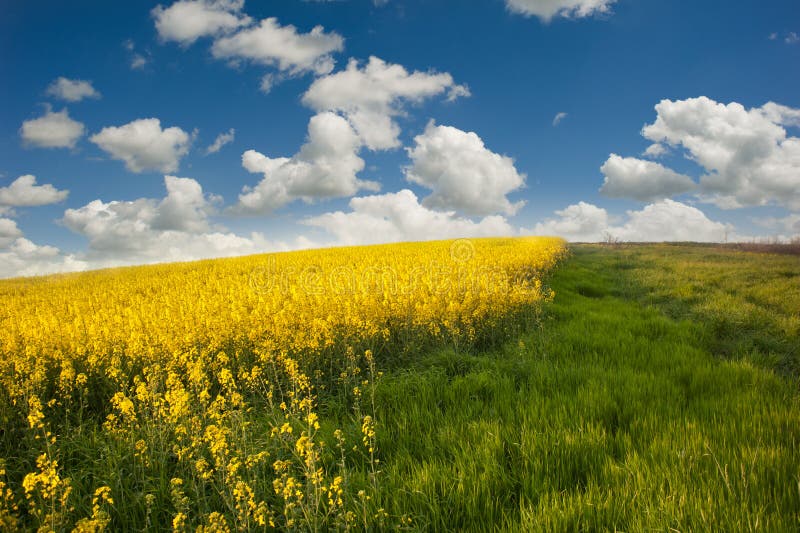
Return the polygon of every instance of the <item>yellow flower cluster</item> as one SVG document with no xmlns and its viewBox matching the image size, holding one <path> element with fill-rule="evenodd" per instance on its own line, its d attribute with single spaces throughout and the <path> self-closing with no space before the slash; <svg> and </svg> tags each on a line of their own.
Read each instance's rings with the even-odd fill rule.
<svg viewBox="0 0 800 533">
<path fill-rule="evenodd" d="M 37 471 L 24 476 L 24 494 L 28 514 L 37 516 L 40 526 L 69 511 L 70 484 L 58 465 L 57 427 L 74 412 L 88 411 L 100 416 L 107 436 L 130 449 L 133 475 L 143 478 L 172 458 L 186 474 L 171 483 L 174 530 L 183 531 L 193 525 L 207 531 L 315 525 L 341 511 L 345 517 L 347 473 L 324 466 L 319 417 L 316 411 L 319 390 L 343 387 L 356 403 L 365 455 L 375 464 L 376 419 L 360 412 L 362 388 L 374 383 L 376 362 L 411 356 L 420 346 L 449 345 L 459 349 L 504 337 L 515 315 L 552 296 L 540 280 L 566 253 L 563 240 L 546 238 L 463 240 L 318 250 L 179 264 L 129 268 L 0 282 L 0 411 L 39 444 Z M 103 529 L 110 522 L 105 507 L 114 505 L 110 489 L 103 485 L 92 497 L 92 518 L 72 522 L 84 530 Z M 225 505 L 195 517 L 186 489 L 202 495 L 211 489 L 222 496 Z M 15 520 L 17 509 L 9 484 L 0 482 L 0 524 Z M 252 429 L 255 408 L 273 414 L 265 434 Z M 256 489 L 264 475 L 272 475 L 270 495 Z M 337 431 L 335 447 L 344 451 L 344 437 Z M 360 363 L 368 365 L 369 380 L 360 375 Z"/>
<path fill-rule="evenodd" d="M 13 491 L 8 487 L 5 479 L 6 475 L 5 463 L 0 460 L 0 531 L 15 531 L 17 528 L 17 520 L 16 516 L 18 511 L 18 505 L 16 504 Z"/>
</svg>

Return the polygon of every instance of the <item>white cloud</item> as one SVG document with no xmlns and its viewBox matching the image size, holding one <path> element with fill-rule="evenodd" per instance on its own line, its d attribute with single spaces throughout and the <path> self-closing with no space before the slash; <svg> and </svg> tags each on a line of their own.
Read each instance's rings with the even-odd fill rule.
<svg viewBox="0 0 800 533">
<path fill-rule="evenodd" d="M 218 35 L 224 32 L 228 32 L 251 22 L 250 18 L 239 13 L 244 5 L 244 0 L 180 0 L 166 8 L 160 5 L 153 9 L 151 13 L 155 21 L 155 25 L 160 38 L 165 41 L 175 41 L 185 45 L 191 44 L 201 37 Z"/>
<path fill-rule="evenodd" d="M 77 102 L 87 98 L 100 98 L 100 93 L 94 89 L 91 82 L 82 80 L 74 80 L 63 77 L 59 77 L 50 84 L 47 90 L 47 94 L 66 101 L 73 102 Z"/>
<path fill-rule="evenodd" d="M 270 158 L 251 149 L 243 154 L 242 161 L 244 168 L 253 173 L 263 173 L 264 179 L 253 188 L 246 187 L 239 197 L 239 203 L 230 211 L 239 214 L 261 214 L 268 213 L 299 198 L 311 203 L 314 199 L 350 196 L 362 189 L 378 190 L 376 183 L 359 180 L 357 175 L 364 167 L 364 162 L 358 155 L 360 140 L 347 121 L 334 113 L 327 112 L 315 115 L 309 122 L 307 141 L 296 155 L 290 158 Z"/>
<path fill-rule="evenodd" d="M 732 230 L 730 226 L 709 220 L 704 213 L 698 209 L 672 200 L 666 199 L 659 202 L 645 206 L 641 211 L 627 211 L 628 220 L 622 227 L 609 229 L 610 233 L 624 241 L 682 241 L 705 242 L 722 242 Z"/>
<path fill-rule="evenodd" d="M 0 278 L 16 276 L 30 276 L 62 272 L 68 272 L 84 270 L 88 267 L 88 263 L 82 261 L 72 254 L 64 254 L 57 248 L 45 245 L 38 245 L 23 237 L 19 237 L 7 246 L 0 245 Z"/>
<path fill-rule="evenodd" d="M 106 201 L 96 200 L 77 209 L 67 209 L 62 220 L 66 227 L 89 240 L 89 252 L 84 256 L 91 268 L 129 264 L 191 260 L 205 258 L 243 255 L 281 249 L 290 249 L 291 245 L 270 241 L 258 232 L 245 237 L 229 232 L 210 223 L 208 218 L 213 212 L 218 198 L 204 194 L 201 186 L 194 179 L 165 176 L 167 196 L 161 199 L 142 198 L 134 201 Z"/>
<path fill-rule="evenodd" d="M 506 0 L 507 7 L 513 12 L 519 13 L 525 16 L 536 16 L 546 22 L 556 17 L 575 18 L 581 18 L 610 12 L 612 6 L 617 0 Z"/>
<path fill-rule="evenodd" d="M 9 186 L 0 188 L 0 209 L 18 207 L 29 207 L 47 205 L 60 202 L 67 198 L 69 191 L 65 190 L 58 190 L 52 184 L 36 185 L 36 176 L 30 175 L 24 175 L 19 177 L 13 182 Z"/>
<path fill-rule="evenodd" d="M 564 112 L 560 112 L 555 115 L 555 116 L 551 124 L 555 127 L 559 125 L 568 115 L 568 113 Z"/>
<path fill-rule="evenodd" d="M 656 159 L 664 156 L 670 152 L 664 145 L 658 143 L 654 143 L 649 146 L 643 153 L 644 156 L 652 159 Z"/>
<path fill-rule="evenodd" d="M 13 219 L 0 218 L 0 277 L 25 276 L 136 264 L 182 261 L 219 257 L 235 256 L 313 247 L 314 243 L 302 237 L 287 242 L 267 239 L 263 234 L 255 232 L 246 236 L 238 235 L 212 223 L 210 217 L 216 213 L 215 205 L 222 200 L 218 197 L 204 193 L 200 184 L 193 179 L 165 176 L 166 196 L 160 199 L 142 198 L 132 201 L 109 201 L 96 200 L 76 209 L 67 209 L 61 221 L 64 226 L 89 240 L 89 250 L 78 254 L 66 254 L 52 246 L 38 245 L 25 238 Z"/>
<path fill-rule="evenodd" d="M 201 37 L 208 36 L 215 38 L 210 49 L 213 57 L 227 61 L 234 67 L 245 61 L 277 68 L 281 74 L 269 73 L 262 77 L 260 89 L 267 94 L 275 84 L 285 78 L 311 72 L 321 76 L 332 71 L 335 65 L 333 54 L 344 49 L 344 38 L 334 31 L 328 32 L 321 26 L 316 26 L 306 33 L 299 32 L 294 25 L 282 26 L 275 17 L 266 18 L 257 23 L 241 12 L 245 0 L 181 0 L 168 7 L 158 6 L 152 12 L 159 35 L 164 41 L 173 40 L 187 47 Z M 133 68 L 143 66 L 146 61 L 142 56 L 141 61 L 135 60 Z"/>
<path fill-rule="evenodd" d="M 130 66 L 132 70 L 142 70 L 147 65 L 148 61 L 143 55 L 137 53 L 133 55 L 131 61 Z"/>
<path fill-rule="evenodd" d="M 131 39 L 128 39 L 122 42 L 124 49 L 129 53 L 130 61 L 130 68 L 133 70 L 143 70 L 149 62 L 149 52 L 146 53 L 147 57 L 143 54 L 137 51 L 135 42 Z"/>
<path fill-rule="evenodd" d="M 769 103 L 760 108 L 747 109 L 739 103 L 722 104 L 705 97 L 701 97 L 678 101 L 663 100 L 656 106 L 657 120 L 643 128 L 643 136 L 653 142 L 686 149 L 688 157 L 703 167 L 706 173 L 700 179 L 700 194 L 703 199 L 727 208 L 775 203 L 794 209 L 800 208 L 800 138 L 787 135 L 786 127 L 800 125 L 800 110 Z"/>
<path fill-rule="evenodd" d="M 66 108 L 59 112 L 53 112 L 48 105 L 44 115 L 38 118 L 24 121 L 20 130 L 20 134 L 25 144 L 46 148 L 74 148 L 77 142 L 85 134 L 85 127 L 83 123 L 71 119 Z"/>
<path fill-rule="evenodd" d="M 258 25 L 242 29 L 232 35 L 218 38 L 213 44 L 212 53 L 215 58 L 236 60 L 245 59 L 264 65 L 275 66 L 281 70 L 294 74 L 310 71 L 319 74 L 326 74 L 334 68 L 334 61 L 331 54 L 343 50 L 344 40 L 337 32 L 325 33 L 323 26 L 317 26 L 307 33 L 299 33 L 293 25 L 281 26 L 276 18 L 268 18 L 261 21 Z"/>
<path fill-rule="evenodd" d="M 0 217 L 0 278 L 4 277 L 36 275 L 46 273 L 79 270 L 85 266 L 72 255 L 64 255 L 55 247 L 38 245 L 27 239 L 14 220 Z M 24 175 L 15 180 L 10 186 L 0 188 L 0 214 L 13 214 L 13 207 L 28 207 L 45 205 L 60 202 L 67 197 L 69 191 L 60 191 L 49 184 L 38 186 L 33 175 Z"/>
<path fill-rule="evenodd" d="M 281 79 L 273 73 L 268 73 L 262 76 L 260 85 L 259 86 L 260 91 L 265 94 L 269 94 L 278 81 Z"/>
<path fill-rule="evenodd" d="M 192 139 L 190 135 L 178 127 L 170 127 L 162 130 L 160 120 L 156 118 L 136 120 L 119 127 L 105 127 L 98 133 L 90 137 L 90 140 L 115 159 L 124 161 L 127 169 L 137 173 L 149 170 L 155 170 L 163 172 L 173 172 L 177 170 L 181 158 L 188 153 Z"/>
<path fill-rule="evenodd" d="M 785 39 L 785 43 L 788 44 L 795 44 L 799 42 L 800 42 L 800 36 L 795 32 L 789 32 L 786 37 Z"/>
<path fill-rule="evenodd" d="M 600 169 L 605 177 L 604 184 L 599 191 L 606 196 L 616 198 L 630 198 L 646 202 L 650 202 L 690 191 L 695 188 L 695 184 L 690 177 L 675 172 L 658 163 L 634 158 L 624 158 L 612 153 L 609 158 Z"/>
<path fill-rule="evenodd" d="M 79 260 L 73 255 L 66 255 L 62 253 L 55 247 L 38 245 L 25 238 L 15 221 L 5 218 L 0 218 L 0 278 L 16 276 L 26 276 L 57 272 L 84 270 L 87 264 Z"/>
<path fill-rule="evenodd" d="M 606 210 L 584 202 L 570 206 L 563 210 L 555 212 L 557 216 L 536 225 L 529 233 L 540 235 L 557 235 L 576 242 L 597 242 L 606 240 L 607 236 L 626 242 L 652 242 L 675 241 L 720 242 L 733 235 L 732 226 L 709 220 L 703 212 L 696 208 L 673 200 L 666 199 L 646 206 L 638 211 L 627 211 L 625 223 L 615 226 Z"/>
<path fill-rule="evenodd" d="M 345 69 L 315 80 L 303 97 L 303 103 L 317 111 L 333 111 L 341 113 L 349 120 L 367 147 L 372 150 L 395 148 L 401 144 L 398 138 L 400 129 L 394 119 L 404 114 L 403 103 L 408 102 L 420 102 L 428 98 L 448 92 L 451 98 L 470 94 L 466 87 L 455 84 L 451 75 L 447 73 L 423 72 L 417 71 L 410 73 L 401 65 L 391 64 L 373 56 L 362 69 L 357 61 L 352 58 Z"/>
<path fill-rule="evenodd" d="M 761 111 L 766 118 L 772 122 L 783 126 L 796 127 L 800 127 L 800 109 L 795 109 L 772 102 L 769 102 L 763 106 L 762 105 Z"/>
<path fill-rule="evenodd" d="M 554 212 L 558 216 L 537 224 L 530 232 L 537 235 L 550 235 L 562 237 L 570 241 L 581 242 L 594 242 L 603 240 L 603 233 L 609 226 L 609 216 L 606 210 L 581 201 L 577 204 L 571 205 L 564 209 Z"/>
<path fill-rule="evenodd" d="M 8 246 L 18 238 L 23 236 L 23 234 L 15 221 L 7 218 L 0 218 L 0 248 L 4 248 Z"/>
<path fill-rule="evenodd" d="M 431 121 L 427 126 L 424 133 L 414 138 L 415 146 L 407 150 L 413 164 L 405 170 L 407 180 L 433 190 L 432 194 L 423 200 L 423 205 L 437 209 L 453 209 L 468 215 L 487 215 L 497 213 L 514 215 L 525 202 L 510 203 L 506 195 L 524 186 L 525 176 L 517 171 L 511 158 L 493 152 L 486 148 L 481 138 L 473 132 L 465 132 L 453 127 L 436 125 Z"/>
<path fill-rule="evenodd" d="M 514 234 L 514 230 L 502 216 L 489 216 L 477 222 L 457 216 L 452 212 L 433 211 L 421 205 L 413 192 L 406 189 L 395 193 L 353 198 L 349 204 L 351 210 L 347 212 L 340 211 L 319 215 L 306 220 L 305 224 L 321 228 L 336 237 L 338 244 L 349 245 L 471 237 L 501 236 Z"/>
<path fill-rule="evenodd" d="M 223 133 L 219 134 L 211 145 L 206 148 L 206 155 L 219 152 L 222 147 L 234 141 L 235 137 L 235 129 L 231 128 L 227 133 Z"/>
<path fill-rule="evenodd" d="M 448 91 L 446 101 L 449 102 L 453 102 L 459 98 L 467 98 L 472 96 L 470 88 L 466 85 L 453 85 Z"/>
<path fill-rule="evenodd" d="M 165 184 L 168 195 L 158 204 L 155 215 L 152 220 L 152 228 L 160 230 L 174 230 L 198 233 L 210 230 L 208 216 L 216 211 L 212 205 L 220 201 L 219 197 L 211 195 L 205 195 L 200 184 L 191 178 L 183 178 L 172 176 L 165 176 Z"/>
</svg>

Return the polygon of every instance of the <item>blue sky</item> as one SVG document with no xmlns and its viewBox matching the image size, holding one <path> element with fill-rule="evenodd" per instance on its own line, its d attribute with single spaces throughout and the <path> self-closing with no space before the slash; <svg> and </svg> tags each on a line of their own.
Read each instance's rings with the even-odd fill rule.
<svg viewBox="0 0 800 533">
<path fill-rule="evenodd" d="M 800 234 L 800 92 L 800 8 L 795 1 L 573 0 L 374 0 L 302 1 L 183 0 L 178 2 L 30 1 L 0 4 L 0 164 L 0 273 L 5 276 L 328 245 L 502 234 L 558 233 L 572 240 L 598 240 L 609 234 L 624 240 L 715 240 Z M 206 148 L 233 128 L 232 140 L 210 154 Z"/>
</svg>

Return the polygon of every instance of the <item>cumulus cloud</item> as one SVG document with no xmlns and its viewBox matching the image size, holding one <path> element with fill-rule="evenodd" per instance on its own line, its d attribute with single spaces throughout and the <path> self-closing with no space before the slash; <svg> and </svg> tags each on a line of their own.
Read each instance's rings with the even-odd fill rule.
<svg viewBox="0 0 800 533">
<path fill-rule="evenodd" d="M 183 45 L 190 45 L 200 37 L 213 36 L 236 29 L 251 22 L 250 18 L 240 13 L 245 0 L 180 0 L 167 7 L 159 5 L 153 9 L 151 13 L 155 21 L 155 25 L 160 38 L 165 41 L 175 41 Z"/>
<path fill-rule="evenodd" d="M 83 123 L 70 119 L 67 108 L 55 113 L 48 105 L 44 115 L 35 119 L 24 121 L 19 132 L 26 145 L 48 148 L 74 148 L 77 142 L 85 134 L 85 127 Z"/>
<path fill-rule="evenodd" d="M 169 232 L 178 233 L 201 233 L 209 231 L 210 227 L 208 216 L 213 210 L 212 200 L 205 196 L 199 183 L 192 179 L 172 176 L 164 176 L 167 196 L 159 201 L 154 199 L 144 198 L 132 201 L 113 201 L 106 203 L 100 200 L 93 201 L 80 208 L 66 210 L 62 221 L 67 228 L 88 238 L 91 250 L 103 252 L 133 252 L 148 251 L 150 247 L 149 238 L 157 239 L 161 233 Z"/>
<path fill-rule="evenodd" d="M 556 216 L 535 225 L 530 232 L 539 235 L 556 235 L 575 242 L 602 242 L 608 237 L 621 241 L 638 242 L 688 241 L 701 242 L 722 242 L 734 232 L 731 226 L 710 220 L 703 212 L 696 208 L 673 200 L 666 199 L 648 205 L 639 211 L 627 211 L 624 223 L 615 225 L 605 209 L 583 202 L 576 204 L 555 212 Z"/>
<path fill-rule="evenodd" d="M 77 254 L 66 254 L 55 247 L 36 244 L 25 238 L 13 220 L 0 217 L 0 277 L 25 276 L 136 264 L 182 261 L 231 256 L 313 247 L 314 243 L 302 237 L 289 241 L 271 240 L 257 232 L 246 235 L 238 235 L 212 223 L 210 217 L 216 213 L 216 206 L 222 199 L 205 193 L 198 182 L 189 178 L 165 176 L 166 195 L 162 198 L 142 198 L 131 201 L 109 201 L 95 200 L 79 208 L 66 210 L 60 222 L 70 230 L 87 239 L 89 244 L 88 251 Z"/>
<path fill-rule="evenodd" d="M 602 194 L 615 198 L 630 198 L 646 202 L 650 202 L 690 191 L 695 188 L 695 184 L 690 177 L 675 172 L 658 163 L 629 157 L 624 158 L 612 153 L 609 158 L 600 169 L 605 177 L 604 183 L 600 190 Z"/>
<path fill-rule="evenodd" d="M 56 247 L 37 244 L 25 238 L 23 233 L 14 220 L 0 217 L 0 278 L 15 276 L 27 276 L 84 269 L 85 265 L 73 255 L 62 254 Z M 30 174 L 18 177 L 10 186 L 0 188 L 0 214 L 14 215 L 13 207 L 29 207 L 45 205 L 60 202 L 67 197 L 69 191 L 59 191 L 50 184 L 36 185 L 36 178 Z"/>
<path fill-rule="evenodd" d="M 221 148 L 230 143 L 234 141 L 235 137 L 235 129 L 231 128 L 227 133 L 223 133 L 219 134 L 211 145 L 206 148 L 206 155 L 219 152 Z"/>
<path fill-rule="evenodd" d="M 216 39 L 212 47 L 212 55 L 218 59 L 247 60 L 263 65 L 274 66 L 291 74 L 297 74 L 310 71 L 319 74 L 325 74 L 331 71 L 335 65 L 331 54 L 343 50 L 344 40 L 337 32 L 326 33 L 322 26 L 317 26 L 307 33 L 300 33 L 293 25 L 281 26 L 275 17 L 262 20 L 258 25 L 241 29 L 235 34 Z"/>
<path fill-rule="evenodd" d="M 452 212 L 433 211 L 420 204 L 417 197 L 412 191 L 405 189 L 395 193 L 354 198 L 349 201 L 350 211 L 327 213 L 307 219 L 304 224 L 321 228 L 335 237 L 338 244 L 354 245 L 387 242 L 413 241 L 469 237 L 480 237 L 512 235 L 515 231 L 502 216 L 488 216 L 476 222 L 469 219 L 457 216 Z"/>
<path fill-rule="evenodd" d="M 270 241 L 259 233 L 241 236 L 212 225 L 208 218 L 214 211 L 218 198 L 205 194 L 200 184 L 193 179 L 165 176 L 166 196 L 161 199 L 143 198 L 132 201 L 109 201 L 95 200 L 77 209 L 67 209 L 61 222 L 72 231 L 88 239 L 90 248 L 85 258 L 91 268 L 129 264 L 191 260 L 204 258 L 243 255 L 281 249 L 289 249 L 291 245 Z"/>
<path fill-rule="evenodd" d="M 18 227 L 16 221 L 6 218 L 0 218 L 0 248 L 4 248 L 8 246 L 19 237 L 22 237 L 22 232 Z"/>
<path fill-rule="evenodd" d="M 568 115 L 568 113 L 564 112 L 560 112 L 555 115 L 555 116 L 552 122 L 552 126 L 557 127 Z"/>
<path fill-rule="evenodd" d="M 67 190 L 58 190 L 52 184 L 37 185 L 36 177 L 32 175 L 24 175 L 19 177 L 8 186 L 4 187 L 0 187 L 0 213 L 4 212 L 8 212 L 15 207 L 29 207 L 47 205 L 57 203 L 66 199 L 69 193 Z"/>
<path fill-rule="evenodd" d="M 154 229 L 161 230 L 172 230 L 198 233 L 208 231 L 210 227 L 208 220 L 208 216 L 216 211 L 212 205 L 219 202 L 221 198 L 211 195 L 205 195 L 201 186 L 197 181 L 190 178 L 183 178 L 167 175 L 165 179 L 167 195 L 158 205 L 151 224 Z"/>
<path fill-rule="evenodd" d="M 260 87 L 263 92 L 268 93 L 274 84 L 287 77 L 300 75 L 311 72 L 320 76 L 331 72 L 335 65 L 333 54 L 344 49 L 344 38 L 334 31 L 326 32 L 323 26 L 316 26 L 304 34 L 292 25 L 281 25 L 277 18 L 272 17 L 256 22 L 242 12 L 245 0 L 180 0 L 168 7 L 158 6 L 152 11 L 158 33 L 163 41 L 176 41 L 186 47 L 202 37 L 212 37 L 211 53 L 215 58 L 228 61 L 233 66 L 246 62 L 277 68 L 279 75 L 272 73 L 263 76 Z"/>
<path fill-rule="evenodd" d="M 86 263 L 79 260 L 72 254 L 64 254 L 58 249 L 52 246 L 38 245 L 25 238 L 15 221 L 5 218 L 0 218 L 0 278 L 37 275 L 49 273 L 82 270 L 86 268 Z"/>
<path fill-rule="evenodd" d="M 772 103 L 756 108 L 748 109 L 738 103 L 721 104 L 704 96 L 680 101 L 663 100 L 656 106 L 657 120 L 643 128 L 642 135 L 652 142 L 684 149 L 687 157 L 701 166 L 706 172 L 700 179 L 699 195 L 705 200 L 726 208 L 763 205 L 777 203 L 792 209 L 800 209 L 800 138 L 788 135 L 786 128 L 800 126 L 800 110 Z"/>
<path fill-rule="evenodd" d="M 639 211 L 627 211 L 628 220 L 621 228 L 609 228 L 610 233 L 621 240 L 634 242 L 639 241 L 674 241 L 719 242 L 725 240 L 726 236 L 732 231 L 732 227 L 719 222 L 711 221 L 700 209 L 672 200 L 667 199 L 648 205 Z"/>
<path fill-rule="evenodd" d="M 556 17 L 575 18 L 582 18 L 610 12 L 612 6 L 617 0 L 506 0 L 506 5 L 510 11 L 527 16 L 536 16 L 546 22 Z"/>
<path fill-rule="evenodd" d="M 100 93 L 94 89 L 91 82 L 82 80 L 74 80 L 63 77 L 59 77 L 48 86 L 47 94 L 60 99 L 70 102 L 77 102 L 87 98 L 100 98 Z"/>
<path fill-rule="evenodd" d="M 334 111 L 340 113 L 348 119 L 366 146 L 372 150 L 395 148 L 400 145 L 399 137 L 400 129 L 394 118 L 404 114 L 404 102 L 420 102 L 428 98 L 446 93 L 453 98 L 469 94 L 468 88 L 456 84 L 449 73 L 422 72 L 416 71 L 409 73 L 402 65 L 392 64 L 373 56 L 362 68 L 356 59 L 351 59 L 345 69 L 315 80 L 303 97 L 303 103 L 317 111 Z"/>
<path fill-rule="evenodd" d="M 522 187 L 526 176 L 517 171 L 511 158 L 493 152 L 486 148 L 481 138 L 473 132 L 466 132 L 450 126 L 437 126 L 431 121 L 422 134 L 414 138 L 415 146 L 407 150 L 412 163 L 405 171 L 407 180 L 432 190 L 432 194 L 423 200 L 423 205 L 437 209 L 451 209 L 470 215 L 480 216 L 498 213 L 514 215 L 525 202 L 510 203 L 506 195 Z"/>
<path fill-rule="evenodd" d="M 292 157 L 270 158 L 251 149 L 243 154 L 242 165 L 250 172 L 263 174 L 263 180 L 253 188 L 245 187 L 238 203 L 230 212 L 239 214 L 261 214 L 268 213 L 299 198 L 310 203 L 313 199 L 350 196 L 362 189 L 377 190 L 377 183 L 359 180 L 357 175 L 364 167 L 364 161 L 358 155 L 360 139 L 347 121 L 334 113 L 326 112 L 313 116 L 309 123 L 307 140 L 298 153 Z"/>
<path fill-rule="evenodd" d="M 772 102 L 769 102 L 763 106 L 762 105 L 761 111 L 766 118 L 772 122 L 783 126 L 800 127 L 800 109 L 795 109 Z"/>
<path fill-rule="evenodd" d="M 189 150 L 192 138 L 188 133 L 177 127 L 161 128 L 160 120 L 156 118 L 149 118 L 136 120 L 122 126 L 104 128 L 98 133 L 90 137 L 90 141 L 94 143 L 114 159 L 124 161 L 127 169 L 136 173 L 151 170 L 163 172 L 175 172 L 178 168 L 180 160 Z"/>
<path fill-rule="evenodd" d="M 73 254 L 65 254 L 55 247 L 44 245 L 39 245 L 23 237 L 19 237 L 6 246 L 0 245 L 0 278 L 41 275 L 45 274 L 85 270 L 89 266 L 86 262 L 79 259 Z"/>
<path fill-rule="evenodd" d="M 556 216 L 537 224 L 530 232 L 537 235 L 548 235 L 559 236 L 573 242 L 594 242 L 603 240 L 603 232 L 608 229 L 610 218 L 606 210 L 582 201 L 577 204 L 571 205 L 562 210 L 555 211 Z"/>
</svg>

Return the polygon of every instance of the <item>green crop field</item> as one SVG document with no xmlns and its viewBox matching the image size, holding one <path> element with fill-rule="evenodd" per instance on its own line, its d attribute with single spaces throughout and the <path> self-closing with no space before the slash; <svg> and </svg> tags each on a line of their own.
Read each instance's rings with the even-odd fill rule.
<svg viewBox="0 0 800 533">
<path fill-rule="evenodd" d="M 557 296 L 546 310 L 542 326 L 497 351 L 469 354 L 446 351 L 429 354 L 416 366 L 393 372 L 380 383 L 378 404 L 384 427 L 378 442 L 385 463 L 381 489 L 382 498 L 395 513 L 410 512 L 422 529 L 504 530 L 735 531 L 787 531 L 800 529 L 800 399 L 797 375 L 800 341 L 800 262 L 797 257 L 742 253 L 697 246 L 655 245 L 622 247 L 578 246 L 549 281 Z"/>
</svg>

